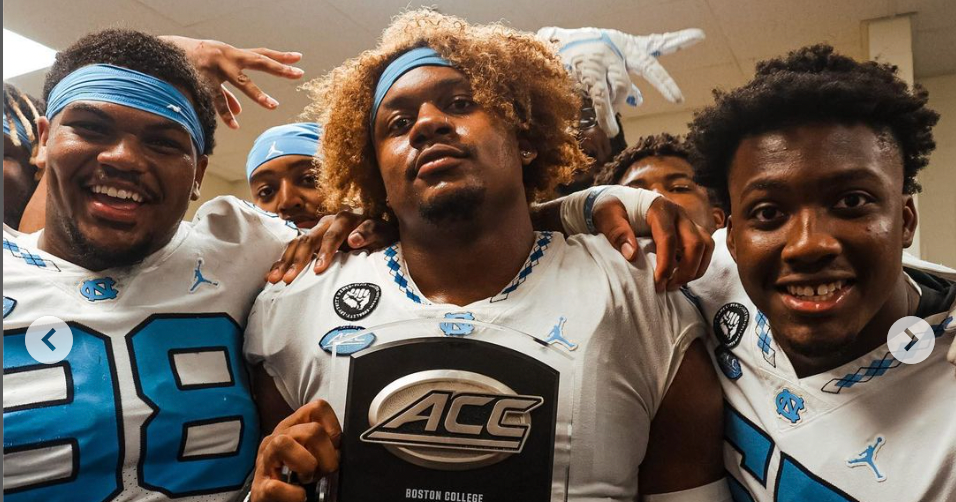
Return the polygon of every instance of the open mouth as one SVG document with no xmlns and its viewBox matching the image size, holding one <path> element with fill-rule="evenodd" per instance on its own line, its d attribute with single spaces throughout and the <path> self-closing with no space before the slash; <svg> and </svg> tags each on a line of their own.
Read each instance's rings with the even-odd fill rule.
<svg viewBox="0 0 956 502">
<path fill-rule="evenodd" d="M 138 210 L 150 200 L 147 194 L 133 187 L 100 183 L 88 187 L 90 195 L 90 211 L 95 217 L 113 222 L 129 224 L 136 221 Z"/>
<path fill-rule="evenodd" d="M 788 284 L 777 288 L 782 294 L 784 304 L 790 309 L 807 313 L 822 313 L 837 307 L 853 287 L 854 281 L 847 279 L 825 282 L 809 282 L 801 284 Z"/>
</svg>

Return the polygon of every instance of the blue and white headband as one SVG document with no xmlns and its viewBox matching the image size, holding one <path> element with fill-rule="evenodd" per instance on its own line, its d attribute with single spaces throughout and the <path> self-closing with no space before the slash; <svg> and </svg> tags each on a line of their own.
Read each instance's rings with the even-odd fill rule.
<svg viewBox="0 0 956 502">
<path fill-rule="evenodd" d="M 32 150 L 33 144 L 29 137 L 26 128 L 17 115 L 12 115 L 8 117 L 6 114 L 6 108 L 3 111 L 3 129 L 4 135 L 13 138 L 10 124 L 11 118 L 14 123 L 18 140 L 19 138 L 20 145 L 28 150 Z"/>
<path fill-rule="evenodd" d="M 258 137 L 248 155 L 246 164 L 247 180 L 251 178 L 256 169 L 265 163 L 279 157 L 291 155 L 300 155 L 312 157 L 317 156 L 322 129 L 318 123 L 294 123 L 274 127 L 267 130 Z"/>
<path fill-rule="evenodd" d="M 378 81 L 375 91 L 373 105 L 370 116 L 370 125 L 373 129 L 378 110 L 386 94 L 398 79 L 406 73 L 413 69 L 424 66 L 432 66 L 455 67 L 452 63 L 442 57 L 433 49 L 429 47 L 418 47 L 410 50 L 401 55 L 386 67 Z"/>
<path fill-rule="evenodd" d="M 134 70 L 107 64 L 96 64 L 82 67 L 65 77 L 53 88 L 48 98 L 46 117 L 51 120 L 68 105 L 76 101 L 92 101 L 112 103 L 137 109 L 157 115 L 182 125 L 191 136 L 199 154 L 205 152 L 205 140 L 201 123 L 193 106 L 186 96 L 169 83 L 155 77 Z"/>
</svg>

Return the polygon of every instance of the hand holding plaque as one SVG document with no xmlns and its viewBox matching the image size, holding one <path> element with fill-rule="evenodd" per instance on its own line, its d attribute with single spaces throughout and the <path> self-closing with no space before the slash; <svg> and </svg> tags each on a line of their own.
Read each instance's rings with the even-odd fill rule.
<svg viewBox="0 0 956 502">
<path fill-rule="evenodd" d="M 320 400 L 305 405 L 278 424 L 273 433 L 264 438 L 259 449 L 251 495 L 252 502 L 264 502 L 294 500 L 302 500 L 306 492 L 305 488 L 285 482 L 284 470 L 293 472 L 302 483 L 307 484 L 325 474 L 337 471 L 339 467 L 339 450 L 342 431 L 335 413 L 326 401 Z"/>
</svg>

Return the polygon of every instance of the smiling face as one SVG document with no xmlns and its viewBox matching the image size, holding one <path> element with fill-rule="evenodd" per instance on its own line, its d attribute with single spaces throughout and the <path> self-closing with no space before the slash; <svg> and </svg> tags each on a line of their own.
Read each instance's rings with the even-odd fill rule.
<svg viewBox="0 0 956 502">
<path fill-rule="evenodd" d="M 744 287 L 758 308 L 768 315 L 777 340 L 792 359 L 808 362 L 854 351 L 862 344 L 884 342 L 891 323 L 905 313 L 906 294 L 899 295 L 902 275 L 901 250 L 911 244 L 916 225 L 916 212 L 911 196 L 903 194 L 903 164 L 897 144 L 890 134 L 881 134 L 864 125 L 846 126 L 826 123 L 797 126 L 744 138 L 735 152 L 729 173 L 729 190 L 732 210 L 727 243 L 735 258 Z"/>
<path fill-rule="evenodd" d="M 706 190 L 693 181 L 693 169 L 685 159 L 674 156 L 647 156 L 633 163 L 616 183 L 621 185 L 652 190 L 661 194 L 682 207 L 693 221 L 711 233 L 723 225 L 725 217 L 723 211 L 712 205 Z"/>
<path fill-rule="evenodd" d="M 425 66 L 411 70 L 396 81 L 386 95 L 378 112 L 374 126 L 373 139 L 376 158 L 387 192 L 389 205 L 401 224 L 406 226 L 420 220 L 433 224 L 472 220 L 483 203 L 497 208 L 517 201 L 526 206 L 521 168 L 534 158 L 520 155 L 519 141 L 514 131 L 474 101 L 470 84 L 463 74 L 453 68 Z"/>
<path fill-rule="evenodd" d="M 147 112 L 111 103 L 79 101 L 69 105 L 50 122 L 40 120 L 41 146 L 37 159 L 38 165 L 47 168 L 48 188 L 45 246 L 58 255 L 93 270 L 136 263 L 165 245 L 172 238 L 187 208 L 194 184 L 201 182 L 207 161 L 207 156 L 198 155 L 190 136 L 179 124 Z"/>
<path fill-rule="evenodd" d="M 300 228 L 312 228 L 317 224 L 319 211 L 323 202 L 323 198 L 317 186 L 317 179 L 312 157 L 301 155 L 287 155 L 268 161 L 257 168 L 250 179 L 253 201 L 260 208 L 278 214 L 281 218 L 292 222 Z"/>
</svg>

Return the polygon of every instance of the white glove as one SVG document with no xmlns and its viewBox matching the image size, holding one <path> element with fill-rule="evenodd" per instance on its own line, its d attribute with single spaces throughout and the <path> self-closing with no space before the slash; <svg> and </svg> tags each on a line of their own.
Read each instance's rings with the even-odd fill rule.
<svg viewBox="0 0 956 502">
<path fill-rule="evenodd" d="M 546 26 L 538 31 L 538 36 L 557 44 L 566 67 L 586 88 L 593 102 L 600 126 L 610 137 L 617 136 L 619 130 L 615 117 L 615 107 L 621 107 L 626 103 L 632 106 L 639 106 L 643 100 L 640 90 L 631 82 L 629 74 L 643 78 L 653 86 L 669 101 L 675 103 L 684 101 L 680 89 L 656 58 L 695 44 L 706 37 L 701 29 L 687 29 L 668 33 L 643 36 L 630 35 L 616 30 L 591 28 L 567 29 Z"/>
</svg>

